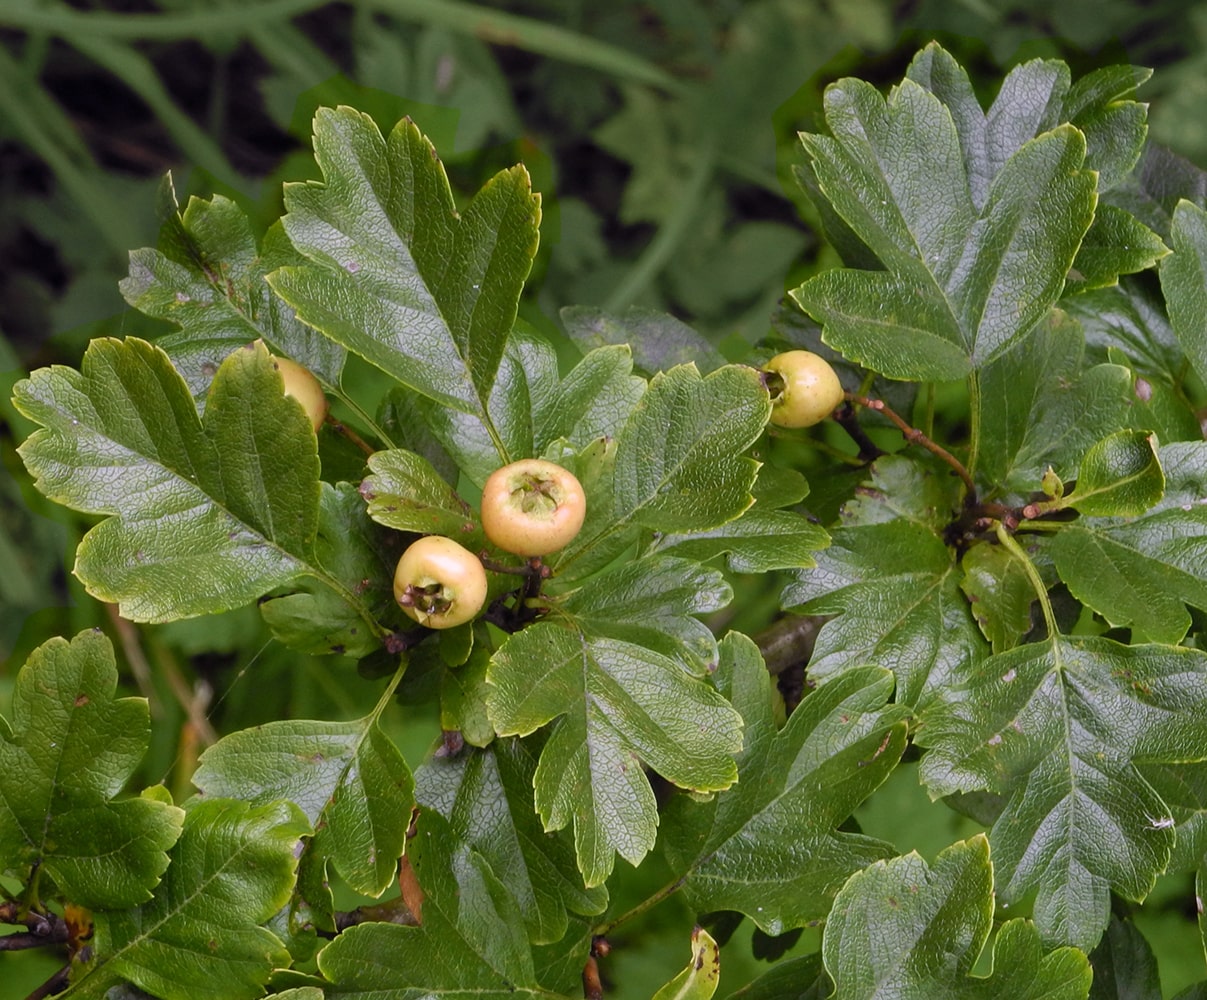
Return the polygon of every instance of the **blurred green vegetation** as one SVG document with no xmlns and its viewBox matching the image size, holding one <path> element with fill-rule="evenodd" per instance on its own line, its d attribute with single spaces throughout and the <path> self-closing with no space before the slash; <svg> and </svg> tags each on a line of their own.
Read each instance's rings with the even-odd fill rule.
<svg viewBox="0 0 1207 1000">
<path fill-rule="evenodd" d="M 1207 2 L 1110 0 L 912 0 L 623 0 L 608 4 L 561 0 L 469 4 L 455 0 L 245 0 L 241 3 L 206 0 L 8 0 L 0 5 L 0 711 L 7 710 L 13 675 L 31 649 L 49 636 L 100 626 L 116 641 L 129 689 L 150 698 L 156 735 L 141 778 L 185 793 L 195 756 L 218 734 L 279 717 L 347 718 L 365 712 L 377 696 L 350 660 L 298 656 L 271 642 L 255 609 L 197 622 L 131 627 L 85 594 L 69 572 L 87 520 L 46 501 L 32 488 L 14 448 L 30 430 L 9 404 L 11 384 L 34 366 L 76 362 L 91 336 L 157 333 L 150 321 L 126 310 L 117 290 L 129 249 L 156 243 L 155 191 L 169 169 L 182 196 L 220 192 L 237 199 L 263 227 L 280 214 L 280 181 L 315 175 L 308 143 L 314 107 L 347 102 L 372 113 L 384 127 L 408 113 L 435 142 L 459 194 L 466 197 L 499 167 L 523 160 L 545 200 L 541 251 L 524 307 L 524 318 L 552 332 L 562 305 L 654 306 L 692 323 L 735 359 L 763 336 L 783 291 L 834 260 L 811 226 L 813 213 L 791 179 L 798 129 L 813 126 L 825 84 L 847 74 L 878 82 L 896 79 L 919 46 L 938 37 L 990 95 L 1006 69 L 1026 57 L 1058 55 L 1080 73 L 1123 60 L 1157 70 L 1140 97 L 1152 102 L 1151 135 L 1184 155 L 1207 166 Z M 687 915 L 659 909 L 631 926 L 604 969 L 616 998 L 641 997 L 683 965 Z M 970 825 L 956 814 L 932 808 L 905 767 L 858 817 L 868 831 L 931 857 Z M 1201 961 L 1185 885 L 1165 887 L 1145 922 L 1161 958 L 1166 996 L 1200 975 Z M 741 582 L 742 603 L 714 625 L 755 631 L 774 617 L 778 589 L 767 580 Z M 439 727 L 432 705 L 396 711 L 390 729 L 414 765 Z M 724 951 L 723 993 L 758 974 L 754 951 L 776 950 L 745 927 Z M 620 874 L 614 894 L 636 900 L 658 885 L 653 864 Z M 791 948 L 814 951 L 818 935 L 806 933 Z"/>
</svg>

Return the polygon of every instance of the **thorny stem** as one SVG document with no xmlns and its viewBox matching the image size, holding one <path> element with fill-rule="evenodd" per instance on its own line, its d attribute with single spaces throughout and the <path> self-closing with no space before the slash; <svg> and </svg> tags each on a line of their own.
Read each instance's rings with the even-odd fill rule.
<svg viewBox="0 0 1207 1000">
<path fill-rule="evenodd" d="M 952 468 L 964 483 L 968 491 L 968 495 L 975 503 L 976 491 L 975 484 L 967 468 L 952 454 L 921 431 L 910 425 L 885 403 L 881 400 L 871 399 L 848 392 L 843 394 L 849 403 L 881 413 L 896 425 L 908 442 L 919 445 L 930 451 Z"/>
<path fill-rule="evenodd" d="M 1022 567 L 1034 589 L 1043 612 L 1049 638 L 1053 640 L 1059 632 L 1047 590 L 1033 562 L 1010 532 L 1004 523 L 998 522 L 996 528 L 996 536 L 1001 544 Z"/>
</svg>

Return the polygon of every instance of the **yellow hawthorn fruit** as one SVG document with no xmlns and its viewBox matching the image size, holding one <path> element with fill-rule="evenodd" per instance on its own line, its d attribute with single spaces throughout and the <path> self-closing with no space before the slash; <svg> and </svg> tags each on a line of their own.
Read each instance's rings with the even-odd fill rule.
<svg viewBox="0 0 1207 1000">
<path fill-rule="evenodd" d="M 419 623 L 433 629 L 451 628 L 471 620 L 482 610 L 487 594 L 487 580 L 485 570 L 478 558 L 458 543 L 446 537 L 433 535 L 420 538 L 407 548 L 397 564 L 393 583 L 394 597 L 406 614 Z"/>
<path fill-rule="evenodd" d="M 309 370 L 287 358 L 271 355 L 274 365 L 280 373 L 284 384 L 285 395 L 294 398 L 300 403 L 316 432 L 321 426 L 327 414 L 328 403 L 320 383 Z"/>
<path fill-rule="evenodd" d="M 584 522 L 586 507 L 586 498 L 581 484 L 571 472 L 551 462 L 538 459 L 525 459 L 510 464 L 493 472 L 484 485 L 481 507 L 481 519 L 486 536 L 496 546 L 510 553 L 526 556 L 541 556 L 561 549 L 577 536 Z"/>
<path fill-rule="evenodd" d="M 778 378 L 771 381 L 773 409 L 770 418 L 771 423 L 784 428 L 802 428 L 812 426 L 827 418 L 843 400 L 843 390 L 835 371 L 823 357 L 805 350 L 792 350 L 774 356 L 762 369 Z"/>
</svg>

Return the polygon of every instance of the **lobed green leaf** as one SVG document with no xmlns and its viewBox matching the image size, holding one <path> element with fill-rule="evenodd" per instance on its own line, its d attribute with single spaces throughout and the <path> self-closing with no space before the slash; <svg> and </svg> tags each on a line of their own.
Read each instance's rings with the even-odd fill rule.
<svg viewBox="0 0 1207 1000">
<path fill-rule="evenodd" d="M 875 663 L 891 669 L 896 677 L 898 702 L 921 707 L 985 656 L 985 646 L 960 587 L 961 574 L 947 545 L 926 526 L 900 519 L 834 530 L 830 547 L 817 554 L 817 567 L 801 571 L 796 582 L 787 585 L 781 597 L 781 606 L 804 614 L 837 615 L 821 627 L 809 666 L 810 677 L 823 683 L 860 664 Z"/>
<path fill-rule="evenodd" d="M 273 969 L 288 962 L 288 954 L 277 937 L 260 925 L 284 905 L 293 887 L 300 838 L 311 830 L 295 806 L 282 802 L 257 807 L 245 802 L 219 799 L 193 803 L 186 813 L 183 832 L 171 852 L 171 864 L 153 899 L 137 908 L 95 913 L 94 960 L 78 972 L 64 998 L 101 998 L 115 984 L 125 979 L 162 1000 L 239 1000 L 260 997 Z"/>
<path fill-rule="evenodd" d="M 555 997 L 536 984 L 532 953 L 516 903 L 482 856 L 453 833 L 446 821 L 436 812 L 422 811 L 407 853 L 423 897 L 416 927 L 377 922 L 360 924 L 343 932 L 319 954 L 318 967 L 331 985 L 324 988 L 325 996 L 363 1000 L 418 1000 L 434 996 L 464 1000 L 512 1000 L 517 997 Z"/>
<path fill-rule="evenodd" d="M 483 416 L 538 241 L 539 199 L 531 193 L 527 171 L 520 165 L 497 175 L 480 190 L 462 214 L 456 211 L 446 174 L 432 147 L 408 118 L 383 137 L 371 116 L 343 107 L 318 109 L 314 123 L 314 146 L 324 181 L 285 184 L 285 232 L 310 263 L 280 268 L 268 278 L 273 289 L 296 309 L 299 318 L 415 390 L 456 409 Z"/>
<path fill-rule="evenodd" d="M 573 821 L 578 864 L 588 887 L 601 885 L 611 872 L 616 853 L 636 865 L 653 846 L 658 820 L 653 792 L 642 768 L 643 762 L 680 787 L 709 791 L 728 787 L 738 776 L 732 755 L 741 747 L 741 718 L 715 690 L 686 673 L 678 663 L 645 646 L 550 623 L 537 623 L 510 637 L 494 656 L 488 675 L 492 688 L 487 707 L 499 735 L 526 735 L 557 719 L 541 754 L 535 777 L 536 805 L 546 830 L 557 830 Z"/>
<path fill-rule="evenodd" d="M 114 698 L 118 677 L 111 642 L 97 630 L 81 632 L 70 641 L 55 637 L 35 649 L 15 679 L 11 721 L 0 720 L 0 870 L 23 880 L 39 869 L 49 875 L 65 898 L 78 905 L 98 909 L 119 909 L 147 902 L 169 863 L 167 852 L 179 837 L 184 812 L 154 795 L 114 801 L 148 749 L 150 737 L 149 711 L 145 699 Z"/>
<path fill-rule="evenodd" d="M 1179 643 L 1192 623 L 1184 604 L 1207 609 L 1207 444 L 1189 442 L 1166 445 L 1157 453 L 1165 478 L 1165 495 L 1154 505 L 1136 516 L 1084 517 L 1060 530 L 1051 542 L 1051 553 L 1060 576 L 1075 597 L 1105 617 L 1112 625 L 1131 628 L 1136 637 L 1155 642 Z"/>
<path fill-rule="evenodd" d="M 795 512 L 752 507 L 739 517 L 716 528 L 702 531 L 659 533 L 647 549 L 648 553 L 662 553 L 703 562 L 725 553 L 729 569 L 737 573 L 763 573 L 777 570 L 806 568 L 815 565 L 814 553 L 829 544 L 828 532 L 804 515 Z"/>
<path fill-rule="evenodd" d="M 435 810 L 445 817 L 457 839 L 482 856 L 513 897 L 534 944 L 560 942 L 569 928 L 568 913 L 591 915 L 601 913 L 607 902 L 607 891 L 601 887 L 584 889 L 576 864 L 572 845 L 563 835 L 551 836 L 542 831 L 533 801 L 533 778 L 537 767 L 536 748 L 517 739 L 498 739 L 489 747 L 452 756 L 430 758 L 416 773 L 416 796 L 421 807 Z"/>
<path fill-rule="evenodd" d="M 1063 480 L 1075 479 L 1084 453 L 1092 444 L 1122 426 L 1133 398 L 1128 370 L 1114 364 L 1086 365 L 1081 331 L 1058 311 L 979 373 L 979 414 L 982 446 L 978 464 L 981 477 L 999 487 L 1025 495 L 1037 489 L 1045 469 L 1051 466 Z"/>
<path fill-rule="evenodd" d="M 725 358 L 708 339 L 680 320 L 668 314 L 639 306 L 631 306 L 618 314 L 588 306 L 569 306 L 562 309 L 559 315 L 570 339 L 586 354 L 610 345 L 630 350 L 638 370 L 649 376 L 681 365 L 694 364 L 701 372 L 708 373 L 725 365 Z"/>
<path fill-rule="evenodd" d="M 1115 285 L 1121 275 L 1138 273 L 1149 269 L 1171 252 L 1155 233 L 1128 212 L 1110 205 L 1098 205 L 1094 220 L 1083 241 L 1067 277 L 1066 294 Z"/>
<path fill-rule="evenodd" d="M 58 366 L 39 370 L 15 387 L 14 400 L 21 412 L 42 425 L 19 449 L 41 492 L 75 510 L 110 515 L 86 534 L 77 552 L 76 573 L 96 598 L 118 603 L 123 616 L 138 621 L 160 621 L 237 608 L 309 570 L 318 518 L 318 461 L 314 434 L 300 404 L 284 395 L 281 379 L 262 347 L 235 351 L 222 363 L 209 390 L 203 419 L 198 417 L 188 387 L 162 351 L 139 339 L 105 339 L 92 340 L 79 372 Z"/>
<path fill-rule="evenodd" d="M 232 733 L 205 751 L 192 781 L 204 796 L 238 798 L 261 808 L 282 800 L 293 803 L 317 832 L 308 850 L 329 862 L 351 888 L 366 895 L 379 896 L 394 882 L 414 801 L 412 776 L 398 749 L 371 717 L 347 722 L 283 720 Z"/>
<path fill-rule="evenodd" d="M 1114 997 L 1152 998 L 1158 1000 L 1162 997 L 1160 978 L 1155 957 L 1149 944 L 1134 923 L 1113 917 L 1107 930 L 1099 944 L 1089 956 L 1093 972 L 1093 983 L 1089 1000 Z"/>
<path fill-rule="evenodd" d="M 192 197 L 182 212 L 169 176 L 165 183 L 172 214 L 164 225 L 159 248 L 131 251 L 129 274 L 119 285 L 126 302 L 141 312 L 173 324 L 178 330 L 159 339 L 157 344 L 169 354 L 195 397 L 202 398 L 223 359 L 237 348 L 259 338 L 308 369 L 329 386 L 338 386 L 345 356 L 342 348 L 298 321 L 294 313 L 268 286 L 264 277 L 275 268 L 304 261 L 288 241 L 279 222 L 271 227 L 258 247 L 249 218 L 235 202 L 216 194 L 210 201 Z"/>
<path fill-rule="evenodd" d="M 871 667 L 855 668 L 809 694 L 794 711 L 783 730 L 777 733 L 772 716 L 771 682 L 754 642 L 733 632 L 723 642 L 717 683 L 744 717 L 746 739 L 738 760 L 738 784 L 704 802 L 677 795 L 665 810 L 664 846 L 673 871 L 683 879 L 684 892 L 696 911 L 735 910 L 748 915 L 763 930 L 773 935 L 826 917 L 835 893 L 853 872 L 891 853 L 891 845 L 837 828 L 894 770 L 906 743 L 905 709 L 886 704 L 893 685 L 888 672 Z"/>
<path fill-rule="evenodd" d="M 988 659 L 924 712 L 917 742 L 927 748 L 920 771 L 933 796 L 984 789 L 1006 795 L 1008 800 L 990 835 L 999 876 L 998 898 L 1009 904 L 1036 889 L 1035 919 L 1045 940 L 1092 949 L 1108 924 L 1110 890 L 1137 901 L 1145 896 L 1169 861 L 1175 835 L 1166 804 L 1137 770 L 1135 762 L 1207 760 L 1207 655 L 1192 649 L 1154 645 L 1125 646 L 1106 639 L 1054 637 L 1047 642 L 1024 645 Z"/>
<path fill-rule="evenodd" d="M 725 366 L 702 378 L 693 365 L 683 365 L 655 376 L 618 436 L 613 455 L 604 443 L 607 462 L 595 477 L 582 477 L 588 500 L 587 520 L 578 539 L 562 553 L 556 564 L 560 571 L 596 548 L 608 553 L 617 542 L 628 545 L 626 530 L 636 525 L 664 531 L 707 530 L 735 519 L 753 503 L 752 490 L 759 463 L 741 455 L 761 434 L 770 413 L 770 398 L 756 370 L 740 365 Z"/>
<path fill-rule="evenodd" d="M 1117 431 L 1095 443 L 1082 458 L 1076 488 L 1061 500 L 1061 505 L 1075 508 L 1083 515 L 1106 517 L 1115 516 L 1134 517 L 1142 514 L 1159 502 L 1165 491 L 1165 476 L 1158 458 L 1152 435 L 1144 431 Z"/>
<path fill-rule="evenodd" d="M 962 72 L 940 48 L 927 49 L 938 94 L 907 77 L 884 98 L 862 80 L 842 80 L 826 89 L 826 119 L 833 136 L 801 135 L 822 197 L 884 266 L 884 271 L 840 269 L 823 272 L 791 293 L 798 303 L 825 327 L 825 340 L 851 359 L 893 378 L 938 381 L 958 378 L 993 361 L 1042 320 L 1063 292 L 1064 278 L 1093 219 L 1098 177 L 1085 167 L 1086 137 L 1050 113 L 1047 96 L 1057 64 L 1028 63 L 1010 75 L 988 118 L 981 111 Z"/>
<path fill-rule="evenodd" d="M 995 654 L 1015 647 L 1034 625 L 1033 610 L 1036 594 L 1035 588 L 1023 565 L 1010 551 L 999 545 L 988 543 L 972 545 L 961 560 L 962 578 L 959 586 L 969 600 L 972 613 Z"/>
<path fill-rule="evenodd" d="M 316 565 L 324 571 L 325 577 L 307 576 L 298 581 L 293 592 L 273 595 L 259 603 L 260 612 L 276 638 L 290 648 L 317 655 L 334 653 L 355 658 L 366 656 L 381 646 L 377 630 L 368 626 L 366 614 L 376 623 L 401 623 L 402 616 L 393 598 L 392 581 L 400 540 L 369 520 L 361 494 L 349 483 L 320 483 L 319 521 L 314 551 Z"/>
<path fill-rule="evenodd" d="M 1170 322 L 1187 358 L 1200 378 L 1207 378 L 1207 332 L 1201 319 L 1207 312 L 1207 211 L 1190 201 L 1182 200 L 1177 205 L 1172 217 L 1171 242 L 1174 252 L 1161 263 L 1160 278 L 1167 305 Z"/>
<path fill-rule="evenodd" d="M 874 864 L 853 876 L 837 896 L 823 939 L 823 957 L 839 997 L 855 999 L 889 996 L 921 1000 L 937 996 L 983 1000 L 1006 997 L 1034 1000 L 1086 1000 L 1093 975 L 1085 955 L 1068 946 L 1045 953 L 1030 921 L 1012 920 L 1001 926 L 994 945 L 993 972 L 983 979 L 970 974 L 989 934 L 993 913 L 993 875 L 986 838 L 980 836 L 954 844 L 941 853 L 932 868 L 915 853 Z"/>
<path fill-rule="evenodd" d="M 556 612 L 570 617 L 574 627 L 590 637 L 609 638 L 646 648 L 680 664 L 687 671 L 699 674 L 716 663 L 717 643 L 710 629 L 692 615 L 716 611 L 728 605 L 733 596 L 731 587 L 718 571 L 705 568 L 692 561 L 669 556 L 653 556 L 634 560 L 592 577 L 590 582 L 558 597 Z"/>
<path fill-rule="evenodd" d="M 471 508 L 439 474 L 427 459 L 414 452 L 397 449 L 375 453 L 368 458 L 368 465 L 371 473 L 362 483 L 361 494 L 367 503 L 368 514 L 377 522 L 400 531 L 442 535 L 457 538 L 477 528 L 477 520 Z"/>
</svg>

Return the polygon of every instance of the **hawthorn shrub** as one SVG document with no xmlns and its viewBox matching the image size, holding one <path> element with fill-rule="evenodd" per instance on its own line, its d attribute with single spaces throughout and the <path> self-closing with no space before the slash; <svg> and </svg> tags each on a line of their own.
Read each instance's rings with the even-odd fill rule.
<svg viewBox="0 0 1207 1000">
<path fill-rule="evenodd" d="M 90 593 L 135 622 L 165 622 L 257 604 L 281 645 L 357 658 L 365 684 L 384 684 L 375 709 L 356 721 L 285 718 L 226 735 L 204 753 L 183 802 L 160 785 L 122 793 L 152 737 L 146 701 L 118 695 L 114 649 L 99 631 L 46 641 L 22 668 L 0 747 L 0 860 L 11 880 L 0 918 L 28 929 L 5 942 L 65 947 L 69 961 L 39 996 L 178 999 L 595 996 L 608 994 L 610 935 L 672 895 L 697 915 L 687 967 L 637 995 L 713 997 L 735 925 L 751 920 L 772 968 L 731 996 L 763 998 L 1160 996 L 1149 947 L 1129 917 L 1163 873 L 1203 873 L 1207 851 L 1207 657 L 1199 648 L 1207 591 L 1207 448 L 1199 422 L 1207 364 L 1207 190 L 1203 173 L 1146 141 L 1145 71 L 1117 65 L 1073 81 L 1066 64 L 1038 59 L 1013 69 L 987 112 L 953 57 L 931 44 L 887 95 L 854 78 L 826 90 L 824 132 L 802 134 L 800 177 L 842 262 L 793 289 L 765 344 L 735 364 L 676 319 L 640 310 L 565 309 L 561 344 L 516 318 L 537 244 L 541 204 L 522 165 L 500 172 L 458 213 L 436 152 L 409 119 L 385 134 L 353 108 L 320 109 L 313 124 L 320 181 L 285 185 L 285 214 L 260 239 L 233 201 L 192 199 L 170 217 L 158 248 L 134 251 L 121 291 L 136 310 L 174 325 L 159 341 L 95 339 L 77 369 L 42 368 L 16 386 L 14 405 L 39 427 L 19 450 L 43 494 L 98 519 L 79 546 L 75 571 Z M 527 559 L 493 545 L 479 518 L 481 487 L 500 466 L 536 457 L 577 476 L 587 503 L 581 530 L 558 550 Z M 417 625 L 394 597 L 395 564 L 419 536 L 449 537 L 486 570 L 486 598 L 472 620 L 436 631 Z M 863 833 L 851 816 L 905 761 L 914 763 L 935 810 L 956 810 L 984 829 L 927 859 Z M 844 388 L 832 418 L 809 428 L 768 425 L 783 373 L 762 367 L 789 349 L 825 357 Z M 765 634 L 716 634 L 701 619 L 734 601 L 734 580 L 776 578 L 783 617 Z M 387 706 L 435 692 L 441 707 L 433 754 L 413 773 L 379 722 Z M 317 434 L 299 400 L 285 395 L 276 355 L 311 371 L 332 404 Z M 665 886 L 624 905 L 610 897 L 617 861 L 666 871 Z M 341 379 L 350 356 L 379 370 L 388 389 L 369 407 Z M 406 599 L 439 605 L 445 580 L 407 579 Z M 778 958 L 805 927 L 823 927 L 819 952 Z"/>
</svg>

